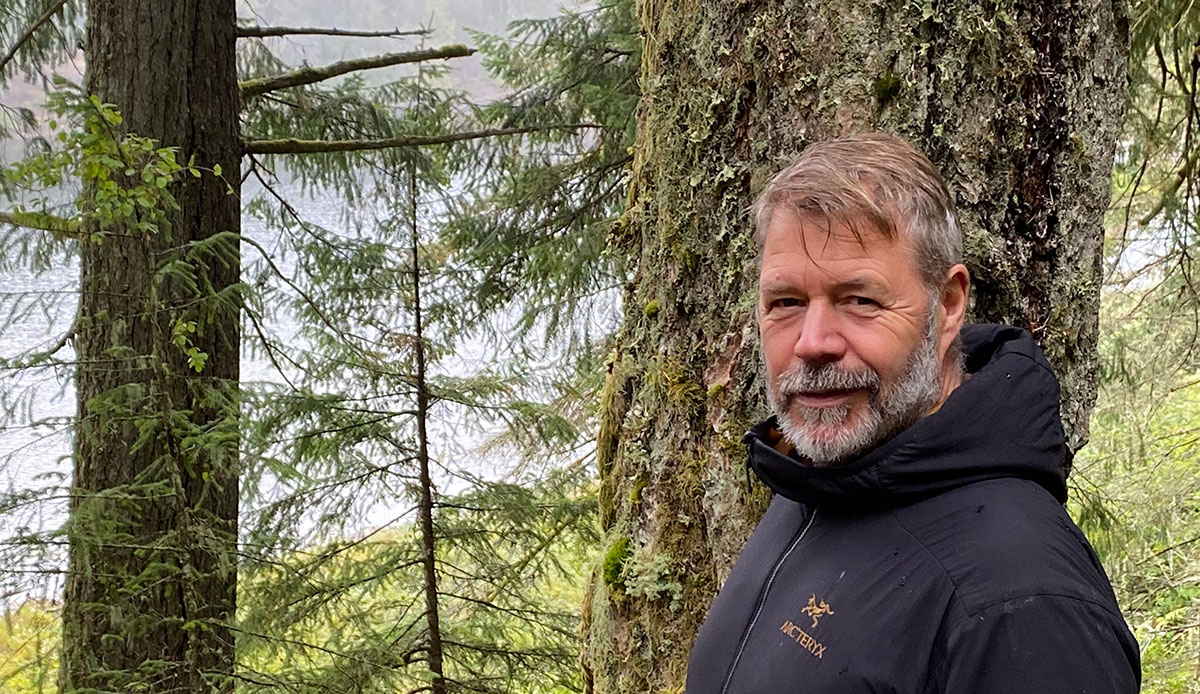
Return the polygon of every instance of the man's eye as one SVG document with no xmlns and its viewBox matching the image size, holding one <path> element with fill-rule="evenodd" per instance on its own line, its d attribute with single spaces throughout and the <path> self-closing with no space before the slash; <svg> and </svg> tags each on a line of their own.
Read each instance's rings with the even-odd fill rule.
<svg viewBox="0 0 1200 694">
<path fill-rule="evenodd" d="M 801 302 L 797 299 L 793 297 L 777 298 L 770 303 L 772 307 L 780 308 L 797 307 L 801 305 Z"/>
<path fill-rule="evenodd" d="M 879 305 L 878 302 L 870 298 L 861 296 L 852 296 L 847 299 L 852 305 L 862 307 L 875 307 Z"/>
</svg>

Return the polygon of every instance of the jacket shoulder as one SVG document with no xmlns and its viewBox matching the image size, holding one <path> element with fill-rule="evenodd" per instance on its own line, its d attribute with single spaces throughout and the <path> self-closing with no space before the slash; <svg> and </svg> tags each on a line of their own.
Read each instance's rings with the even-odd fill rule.
<svg viewBox="0 0 1200 694">
<path fill-rule="evenodd" d="M 1090 545 L 1059 502 L 1036 483 L 1013 478 L 975 482 L 893 512 L 896 520 L 921 544 L 940 565 L 953 587 L 960 609 L 972 616 L 1004 602 L 1035 597 L 1058 597 L 1090 603 L 1120 618 L 1111 585 Z"/>
</svg>

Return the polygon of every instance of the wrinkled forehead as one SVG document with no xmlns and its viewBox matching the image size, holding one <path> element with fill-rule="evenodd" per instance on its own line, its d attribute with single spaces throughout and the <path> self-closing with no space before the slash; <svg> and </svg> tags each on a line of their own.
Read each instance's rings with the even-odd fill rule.
<svg viewBox="0 0 1200 694">
<path fill-rule="evenodd" d="M 907 246 L 903 234 L 897 235 L 895 226 L 883 229 L 872 219 L 859 216 L 844 217 L 785 209 L 779 209 L 774 212 L 762 234 L 758 250 L 760 268 L 763 254 L 770 248 L 799 245 L 808 256 L 814 259 L 832 257 L 866 257 L 878 252 Z"/>
</svg>

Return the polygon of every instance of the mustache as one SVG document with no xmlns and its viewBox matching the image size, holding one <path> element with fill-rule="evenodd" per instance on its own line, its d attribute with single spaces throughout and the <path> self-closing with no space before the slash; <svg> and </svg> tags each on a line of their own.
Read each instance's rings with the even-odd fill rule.
<svg viewBox="0 0 1200 694">
<path fill-rule="evenodd" d="M 786 398 L 808 393 L 844 390 L 866 390 L 873 395 L 879 391 L 880 381 L 878 373 L 870 369 L 850 370 L 833 363 L 813 368 L 806 364 L 801 364 L 779 375 L 777 390 L 780 396 Z"/>
</svg>

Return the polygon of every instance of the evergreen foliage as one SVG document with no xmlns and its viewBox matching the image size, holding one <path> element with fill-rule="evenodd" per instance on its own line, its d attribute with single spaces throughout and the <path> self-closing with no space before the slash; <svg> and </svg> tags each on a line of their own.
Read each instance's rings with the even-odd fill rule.
<svg viewBox="0 0 1200 694">
<path fill-rule="evenodd" d="M 1194 463 L 1200 451 L 1196 412 L 1200 411 L 1200 365 L 1194 356 L 1194 323 L 1167 302 L 1155 302 L 1147 289 L 1112 289 L 1107 293 L 1102 314 L 1103 325 L 1101 391 L 1095 414 L 1092 441 L 1077 459 L 1073 482 L 1071 510 L 1109 570 L 1120 603 L 1143 651 L 1144 692 L 1186 694 L 1198 691 L 1195 664 L 1200 645 L 1200 550 L 1197 524 L 1200 507 L 1200 471 Z"/>
<path fill-rule="evenodd" d="M 315 691 L 408 689 L 555 692 L 581 688 L 575 668 L 581 567 L 592 539 L 594 507 L 586 455 L 563 469 L 557 461 L 574 452 L 591 416 L 574 373 L 553 369 L 541 378 L 520 362 L 468 369 L 455 355 L 502 314 L 476 312 L 463 297 L 467 275 L 479 272 L 436 232 L 449 198 L 481 151 L 452 143 L 466 131 L 472 141 L 494 133 L 498 107 L 473 109 L 438 68 L 426 67 L 376 83 L 354 73 L 336 82 L 287 78 L 292 85 L 276 90 L 244 89 L 243 136 L 245 140 L 352 140 L 368 144 L 356 152 L 320 152 L 300 157 L 246 157 L 247 186 L 229 180 L 231 194 L 258 192 L 246 207 L 280 233 L 270 244 L 247 235 L 239 239 L 248 253 L 240 295 L 249 352 L 270 363 L 274 374 L 262 383 L 244 383 L 239 394 L 241 431 L 195 432 L 190 441 L 199 447 L 216 435 L 240 443 L 243 505 L 238 556 L 240 613 L 231 625 L 238 641 L 235 671 L 208 673 L 209 686 Z M 33 226 L 65 225 L 54 237 L 70 248 L 86 220 L 168 199 L 174 174 L 223 175 L 190 164 L 144 181 L 150 188 L 114 186 L 112 207 L 93 197 L 81 198 L 83 218 L 62 206 L 43 222 L 20 208 L 3 220 Z M 29 190 L 28 171 L 45 171 L 47 188 L 88 170 L 85 158 L 58 149 L 14 167 L 10 180 Z M 297 192 L 340 193 L 355 214 L 334 223 L 312 224 L 290 199 Z M 242 81 L 293 71 L 271 51 L 271 39 L 250 38 L 241 56 Z M 159 266 L 182 284 L 196 312 L 213 298 L 199 265 L 183 257 Z M 190 342 L 205 324 L 182 313 L 169 334 L 193 371 L 204 375 L 206 354 Z M 490 457 L 518 454 L 519 467 L 489 471 L 473 451 L 488 421 L 511 429 L 489 443 Z M 145 661 L 139 673 L 109 673 L 112 687 L 140 686 L 170 671 L 172 663 Z M 574 124 L 525 118 L 521 131 L 572 131 Z M 159 409 L 163 430 L 177 432 L 187 418 L 167 405 Z M 433 143 L 425 150 L 380 144 L 410 135 Z M 5 498 L 10 512 L 33 502 L 24 490 Z M 196 540 L 167 535 L 162 549 L 176 552 Z M 52 662 L 18 661 L 45 680 Z M 6 571 L 13 592 L 27 590 L 32 582 Z M 15 538 L 6 548 L 25 553 L 37 538 Z M 153 628 L 152 610 L 127 625 L 133 629 Z M 155 593 L 155 583 L 125 584 L 123 590 Z M 30 366 L 47 357 L 31 353 L 13 368 Z M 366 521 L 372 510 L 392 513 L 388 521 Z M 150 565 L 176 573 L 175 561 L 168 558 Z M 296 334 L 278 334 L 290 319 L 301 327 Z M 49 212 L 50 198 L 42 195 L 33 207 Z M 121 539 L 104 534 L 95 541 L 106 547 Z M 582 141 L 563 138 L 560 154 Z M 31 255 L 14 253 L 5 258 L 26 263 Z M 119 146 L 100 134 L 98 148 Z M 154 153 L 153 141 L 134 140 Z M 547 444 L 559 453 L 547 462 Z M 557 398 L 564 408 L 540 402 Z"/>
<path fill-rule="evenodd" d="M 464 181 L 464 195 L 453 202 L 444 237 L 473 274 L 466 276 L 465 296 L 482 319 L 516 312 L 513 337 L 522 338 L 539 330 L 574 352 L 608 336 L 603 326 L 611 327 L 626 260 L 611 248 L 609 236 L 623 209 L 634 133 L 640 48 L 632 0 L 614 0 L 591 10 L 567 11 L 552 19 L 515 21 L 508 37 L 476 35 L 487 66 L 511 91 L 510 95 L 479 110 L 481 120 L 503 128 L 568 122 L 588 126 L 572 130 L 550 129 L 522 137 L 484 143 L 472 175 Z"/>
<path fill-rule="evenodd" d="M 1091 444 L 1080 453 L 1073 479 L 1073 512 L 1104 560 L 1126 614 L 1143 650 L 1144 692 L 1182 694 L 1200 692 L 1195 662 L 1200 653 L 1200 474 L 1195 462 L 1200 451 L 1196 425 L 1200 404 L 1200 305 L 1196 277 L 1200 237 L 1197 233 L 1198 183 L 1196 162 L 1200 155 L 1200 99 L 1196 91 L 1200 60 L 1200 14 L 1190 2 L 1139 0 L 1134 2 L 1131 22 L 1130 85 L 1124 130 L 1113 175 L 1114 196 L 1107 226 L 1106 283 L 1102 309 L 1100 396 L 1093 418 Z"/>
</svg>

